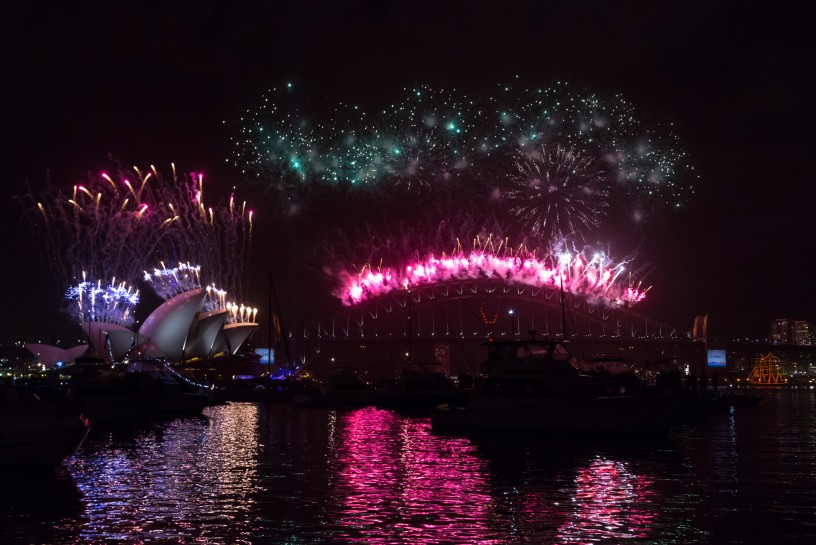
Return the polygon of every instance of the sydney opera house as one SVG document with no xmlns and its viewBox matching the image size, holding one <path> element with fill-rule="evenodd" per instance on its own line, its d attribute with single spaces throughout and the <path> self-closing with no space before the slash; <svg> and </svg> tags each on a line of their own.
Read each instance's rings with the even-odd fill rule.
<svg viewBox="0 0 816 545">
<path fill-rule="evenodd" d="M 235 312 L 228 308 L 214 308 L 206 304 L 208 289 L 198 287 L 173 295 L 153 311 L 136 330 L 116 322 L 87 320 L 80 324 L 89 341 L 89 345 L 80 345 L 66 350 L 55 346 L 32 343 L 25 345 L 45 367 L 53 367 L 59 362 L 72 362 L 83 356 L 99 357 L 110 363 L 135 358 L 165 358 L 172 362 L 178 362 L 211 358 L 221 355 L 234 355 L 259 325 L 246 319 L 255 317 L 254 313 L 248 313 L 236 320 Z"/>
</svg>

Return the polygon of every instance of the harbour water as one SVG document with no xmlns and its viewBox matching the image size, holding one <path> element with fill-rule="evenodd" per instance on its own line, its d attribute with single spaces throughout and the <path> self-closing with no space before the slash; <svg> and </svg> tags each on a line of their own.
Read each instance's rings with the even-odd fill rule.
<svg viewBox="0 0 816 545">
<path fill-rule="evenodd" d="M 439 435 L 431 431 L 429 419 L 372 408 L 344 411 L 276 404 L 237 403 L 207 408 L 205 417 L 177 419 L 130 428 L 94 429 L 81 449 L 54 475 L 6 474 L 0 500 L 0 533 L 4 544 L 133 543 L 227 544 L 304 543 L 590 543 L 719 544 L 812 543 L 816 536 L 816 392 L 812 390 L 763 391 L 765 398 L 758 407 L 738 407 L 712 416 L 707 424 L 682 426 L 663 439 L 545 437 L 515 434 Z"/>
</svg>

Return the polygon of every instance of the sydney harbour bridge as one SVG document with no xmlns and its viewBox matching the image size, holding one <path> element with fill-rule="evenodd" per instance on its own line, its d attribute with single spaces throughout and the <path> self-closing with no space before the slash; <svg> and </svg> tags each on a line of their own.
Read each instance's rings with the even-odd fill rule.
<svg viewBox="0 0 816 545">
<path fill-rule="evenodd" d="M 571 351 L 580 363 L 612 359 L 648 367 L 700 366 L 704 361 L 704 345 L 692 341 L 690 333 L 646 317 L 623 305 L 611 305 L 553 288 L 506 283 L 494 277 L 425 284 L 368 299 L 318 322 L 312 322 L 291 337 L 299 364 L 307 367 L 350 366 L 368 369 L 374 374 L 385 373 L 408 361 L 434 361 L 451 373 L 476 372 L 484 358 L 482 344 L 488 341 L 524 337 L 568 339 Z"/>
</svg>

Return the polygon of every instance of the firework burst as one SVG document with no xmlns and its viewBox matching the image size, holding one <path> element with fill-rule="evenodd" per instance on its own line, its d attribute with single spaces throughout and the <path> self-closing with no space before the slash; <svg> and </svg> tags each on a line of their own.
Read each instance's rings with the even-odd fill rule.
<svg viewBox="0 0 816 545">
<path fill-rule="evenodd" d="M 314 218 L 339 202 L 338 197 L 324 198 L 328 194 L 356 200 L 355 211 L 367 216 L 376 215 L 389 201 L 410 199 L 415 208 L 424 210 L 415 220 L 433 225 L 463 217 L 464 212 L 445 218 L 428 213 L 428 202 L 462 210 L 483 210 L 514 225 L 507 232 L 543 246 L 563 235 L 589 239 L 590 233 L 603 227 L 612 209 L 626 211 L 613 219 L 628 218 L 642 226 L 645 210 L 683 205 L 693 193 L 690 164 L 671 125 L 649 125 L 639 117 L 637 109 L 621 96 L 577 91 L 564 83 L 532 90 L 499 85 L 493 93 L 478 97 L 420 86 L 404 90 L 402 99 L 372 114 L 359 107 L 341 104 L 317 109 L 302 108 L 299 95 L 290 87 L 270 91 L 257 109 L 247 111 L 233 145 L 233 159 L 247 176 L 276 191 L 283 218 L 307 213 Z M 382 220 L 376 229 L 387 230 Z"/>
<path fill-rule="evenodd" d="M 179 263 L 174 267 L 168 267 L 162 262 L 160 268 L 154 268 L 151 273 L 145 270 L 143 280 L 160 297 L 166 301 L 181 294 L 200 289 L 205 291 L 203 306 L 204 312 L 227 311 L 227 323 L 254 323 L 258 312 L 257 308 L 227 300 L 227 291 L 219 288 L 213 284 L 204 287 L 201 282 L 202 272 L 202 266 L 188 263 Z"/>
<path fill-rule="evenodd" d="M 111 323 L 127 327 L 132 325 L 134 321 L 134 309 L 139 300 L 139 291 L 123 282 L 116 283 L 115 278 L 109 283 L 105 283 L 101 280 L 91 282 L 83 279 L 83 281 L 70 287 L 65 294 L 65 298 L 68 303 L 66 311 L 77 323 L 88 322 L 102 322 Z"/>
<path fill-rule="evenodd" d="M 592 157 L 586 157 L 575 151 L 558 146 L 553 149 L 542 146 L 519 154 L 502 195 L 508 212 L 517 222 L 524 233 L 545 240 L 558 240 L 566 235 L 579 236 L 583 232 L 599 227 L 601 215 L 608 206 L 609 184 L 610 171 Z"/>
<path fill-rule="evenodd" d="M 116 169 L 115 173 L 101 173 L 67 190 L 50 185 L 41 195 L 27 194 L 22 198 L 27 215 L 38 236 L 34 237 L 42 245 L 51 270 L 61 284 L 66 286 L 78 283 L 78 278 L 121 278 L 131 282 L 140 277 L 147 263 L 154 261 L 157 256 L 171 256 L 179 260 L 203 263 L 235 292 L 241 293 L 253 229 L 253 212 L 230 196 L 229 204 L 205 205 L 203 177 L 200 173 L 178 176 L 174 165 L 171 179 L 164 179 L 152 164 L 149 169 Z"/>
<path fill-rule="evenodd" d="M 431 254 L 408 261 L 395 268 L 367 265 L 356 271 L 341 271 L 334 273 L 338 287 L 335 293 L 347 307 L 395 291 L 425 285 L 464 280 L 494 280 L 512 284 L 519 284 L 554 289 L 561 289 L 586 298 L 590 303 L 614 306 L 630 306 L 643 300 L 649 288 L 642 289 L 640 282 L 635 283 L 631 273 L 627 272 L 628 259 L 615 264 L 605 253 L 589 249 L 568 251 L 565 242 L 541 258 L 523 246 L 509 247 L 504 239 L 496 244 L 491 236 L 484 240 L 476 237 L 472 249 L 468 251 L 459 246 L 452 252 L 438 256 Z"/>
</svg>

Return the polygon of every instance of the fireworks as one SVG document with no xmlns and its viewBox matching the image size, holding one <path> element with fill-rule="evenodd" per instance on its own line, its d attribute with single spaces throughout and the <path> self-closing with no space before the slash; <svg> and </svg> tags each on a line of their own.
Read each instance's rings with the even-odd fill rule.
<svg viewBox="0 0 816 545">
<path fill-rule="evenodd" d="M 203 173 L 192 173 L 189 178 L 176 179 L 173 183 L 158 183 L 151 188 L 158 214 L 159 228 L 165 230 L 164 239 L 155 254 L 172 256 L 180 262 L 195 262 L 208 274 L 217 275 L 218 282 L 225 284 L 234 293 L 243 294 L 251 240 L 253 231 L 254 212 L 247 208 L 246 202 L 236 202 L 235 196 L 231 193 L 228 203 L 214 206 L 205 204 Z M 204 279 L 206 283 L 217 279 L 213 277 Z"/>
<path fill-rule="evenodd" d="M 197 265 L 191 265 L 188 263 L 181 263 L 177 266 L 172 268 L 166 268 L 162 262 L 162 268 L 155 268 L 152 273 L 145 271 L 143 279 L 162 299 L 168 300 L 178 295 L 201 287 L 200 278 L 201 267 Z"/>
<path fill-rule="evenodd" d="M 542 147 L 521 153 L 513 171 L 510 175 L 508 187 L 503 194 L 509 213 L 516 218 L 524 232 L 549 240 L 557 240 L 566 235 L 575 235 L 599 226 L 600 212 L 607 207 L 610 182 L 608 171 L 595 160 L 572 150 L 559 147 L 552 149 Z"/>
<path fill-rule="evenodd" d="M 248 110 L 239 135 L 233 139 L 235 162 L 248 174 L 270 179 L 281 188 L 289 184 L 349 184 L 353 187 L 409 187 L 428 188 L 461 176 L 467 183 L 486 178 L 501 187 L 505 182 L 505 160 L 536 149 L 562 149 L 593 164 L 593 173 L 603 170 L 605 178 L 617 180 L 616 189 L 634 198 L 648 198 L 674 206 L 682 204 L 692 193 L 687 174 L 692 169 L 670 126 L 647 126 L 637 117 L 635 108 L 620 96 L 604 97 L 594 93 L 576 93 L 563 83 L 552 87 L 528 91 L 502 86 L 490 97 L 475 99 L 460 94 L 419 87 L 405 91 L 404 99 L 373 116 L 356 107 L 337 105 L 317 123 L 292 105 L 299 99 L 290 88 L 270 91 L 256 111 Z"/>
<path fill-rule="evenodd" d="M 206 295 L 204 305 L 205 310 L 210 311 L 223 310 L 227 310 L 227 323 L 256 323 L 258 309 L 233 302 L 227 301 L 227 292 L 218 288 L 213 285 L 206 286 Z"/>
<path fill-rule="evenodd" d="M 161 268 L 156 268 L 151 272 L 145 271 L 143 279 L 162 299 L 169 300 L 178 295 L 197 289 L 202 289 L 201 279 L 202 267 L 188 263 L 180 263 L 174 267 L 168 267 L 161 263 Z M 203 307 L 205 311 L 227 310 L 227 323 L 254 323 L 258 309 L 233 302 L 227 301 L 227 292 L 212 284 L 206 286 Z"/>
<path fill-rule="evenodd" d="M 139 300 L 139 292 L 124 282 L 115 283 L 115 279 L 110 283 L 103 283 L 102 279 L 94 283 L 83 279 L 83 281 L 70 287 L 65 294 L 65 298 L 68 302 L 68 313 L 78 322 L 103 322 L 112 323 L 127 327 L 133 324 L 134 318 L 133 311 Z"/>
<path fill-rule="evenodd" d="M 336 293 L 346 305 L 355 305 L 367 299 L 377 297 L 396 290 L 403 290 L 422 285 L 442 283 L 460 280 L 494 279 L 509 283 L 556 289 L 563 288 L 566 292 L 583 296 L 591 303 L 601 303 L 609 305 L 633 305 L 644 298 L 649 288 L 641 289 L 641 283 L 633 284 L 631 274 L 626 274 L 626 261 L 615 264 L 603 253 L 594 253 L 591 258 L 583 251 L 566 251 L 540 258 L 523 249 L 514 253 L 512 249 L 502 250 L 502 244 L 495 248 L 489 239 L 488 244 L 480 245 L 469 252 L 459 248 L 449 255 L 443 254 L 439 257 L 432 255 L 408 263 L 396 269 L 367 266 L 357 273 L 341 272 L 338 276 L 340 287 Z"/>
<path fill-rule="evenodd" d="M 39 196 L 29 194 L 23 198 L 30 219 L 44 248 L 51 270 L 62 285 L 76 284 L 76 278 L 121 278 L 131 282 L 139 278 L 146 265 L 158 256 L 173 256 L 180 261 L 198 262 L 236 293 L 242 293 L 253 226 L 253 212 L 231 195 L 227 205 L 205 205 L 203 175 L 199 173 L 178 177 L 174 164 L 172 178 L 166 181 L 151 164 L 150 170 L 143 171 L 136 167 L 131 170 L 118 169 L 115 174 L 101 173 L 67 190 L 51 186 Z"/>
</svg>

